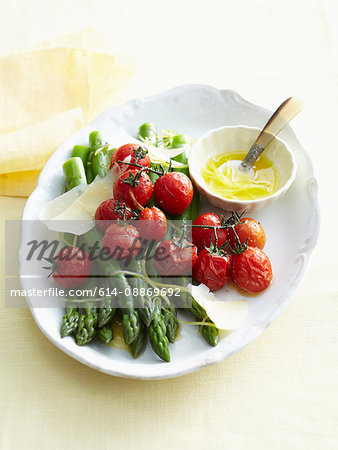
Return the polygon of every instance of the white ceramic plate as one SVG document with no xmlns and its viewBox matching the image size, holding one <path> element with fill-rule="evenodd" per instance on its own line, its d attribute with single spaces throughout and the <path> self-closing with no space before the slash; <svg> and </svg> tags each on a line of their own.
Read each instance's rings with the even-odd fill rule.
<svg viewBox="0 0 338 450">
<path fill-rule="evenodd" d="M 171 347 L 171 363 L 161 362 L 149 348 L 139 360 L 134 360 L 127 352 L 96 343 L 83 347 L 77 347 L 72 337 L 61 339 L 59 332 L 63 310 L 54 308 L 32 308 L 32 299 L 26 298 L 36 322 L 48 339 L 70 356 L 91 367 L 111 375 L 143 379 L 158 379 L 178 376 L 221 361 L 238 351 L 255 339 L 274 321 L 290 302 L 304 274 L 312 250 L 316 242 L 319 229 L 319 210 L 317 202 L 317 186 L 310 159 L 298 141 L 289 125 L 279 136 L 287 143 L 295 155 L 298 169 L 296 179 L 286 196 L 267 208 L 252 216 L 263 224 L 267 237 L 266 251 L 272 263 L 275 278 L 269 289 L 255 298 L 248 298 L 248 317 L 237 330 L 222 339 L 215 348 L 210 347 L 197 333 L 196 326 L 183 325 L 179 339 Z M 114 133 L 122 127 L 129 135 L 136 136 L 139 125 L 147 121 L 155 122 L 160 129 L 172 128 L 198 138 L 209 130 L 226 125 L 245 125 L 263 127 L 271 112 L 248 102 L 233 91 L 222 91 L 203 85 L 185 85 L 155 96 L 135 99 L 123 105 L 115 107 L 103 113 L 89 126 L 80 130 L 67 140 L 52 156 L 43 169 L 36 188 L 26 203 L 22 219 L 22 244 L 27 234 L 28 220 L 37 219 L 42 205 L 61 194 L 63 183 L 62 163 L 69 157 L 73 144 L 87 143 L 90 130 L 99 129 L 114 145 Z M 229 288 L 222 290 L 221 298 L 228 299 L 238 298 L 239 294 Z M 201 212 L 213 209 L 202 201 Z M 25 288 L 25 279 L 21 277 L 22 288 Z"/>
</svg>

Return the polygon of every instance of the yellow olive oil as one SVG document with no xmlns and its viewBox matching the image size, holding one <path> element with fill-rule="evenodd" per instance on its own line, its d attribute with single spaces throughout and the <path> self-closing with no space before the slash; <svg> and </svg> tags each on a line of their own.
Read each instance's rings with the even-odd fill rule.
<svg viewBox="0 0 338 450">
<path fill-rule="evenodd" d="M 246 152 L 238 151 L 230 151 L 213 156 L 202 169 L 202 175 L 206 183 L 210 190 L 225 198 L 235 200 L 252 200 L 262 198 L 269 196 L 278 190 L 279 183 L 278 172 L 271 162 L 265 155 L 261 155 L 255 163 L 250 171 L 244 171 L 239 168 L 239 164 L 246 157 Z"/>
<path fill-rule="evenodd" d="M 123 336 L 122 322 L 122 318 L 117 314 L 118 315 L 115 315 L 112 322 L 113 334 L 114 338 L 113 339 L 108 345 L 115 348 L 119 349 L 124 350 L 130 353 L 130 346 L 126 344 L 125 344 Z"/>
</svg>

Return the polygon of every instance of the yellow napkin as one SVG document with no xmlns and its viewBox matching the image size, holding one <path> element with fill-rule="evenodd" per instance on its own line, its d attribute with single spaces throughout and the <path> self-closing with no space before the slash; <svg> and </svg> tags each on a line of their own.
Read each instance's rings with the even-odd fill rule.
<svg viewBox="0 0 338 450">
<path fill-rule="evenodd" d="M 95 30 L 86 29 L 80 32 L 67 35 L 40 44 L 34 49 L 24 52 L 0 58 L 0 195 L 28 196 L 34 188 L 40 171 L 47 160 L 56 148 L 69 136 L 96 117 L 108 103 L 113 101 L 113 95 L 135 71 L 135 63 L 132 57 L 114 54 L 107 44 Z"/>
</svg>

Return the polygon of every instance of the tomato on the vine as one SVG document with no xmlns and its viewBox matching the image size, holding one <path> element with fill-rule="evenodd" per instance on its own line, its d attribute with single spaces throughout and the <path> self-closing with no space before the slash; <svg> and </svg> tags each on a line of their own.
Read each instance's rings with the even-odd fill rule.
<svg viewBox="0 0 338 450">
<path fill-rule="evenodd" d="M 191 181 L 184 173 L 178 172 L 168 172 L 158 178 L 155 183 L 154 190 L 154 197 L 159 206 L 169 213 L 171 214 L 178 215 L 182 214 L 190 205 L 193 198 L 193 186 Z"/>
<path fill-rule="evenodd" d="M 142 238 L 149 240 L 161 241 L 166 234 L 167 230 L 167 220 L 165 215 L 159 208 L 152 206 L 154 207 L 143 209 L 139 214 L 139 220 L 137 223 L 140 234 Z"/>
<path fill-rule="evenodd" d="M 240 241 L 243 243 L 247 242 L 247 246 L 256 247 L 262 250 L 265 246 L 266 238 L 264 230 L 261 224 L 255 220 L 251 218 L 241 218 L 239 223 L 234 227 Z M 229 238 L 230 245 L 233 249 L 235 245 L 235 238 L 233 230 L 229 228 Z"/>
<path fill-rule="evenodd" d="M 145 206 L 149 201 L 152 195 L 153 191 L 153 185 L 147 173 L 144 171 L 136 169 L 132 169 L 125 172 L 120 175 L 117 179 L 114 184 L 113 189 L 114 198 L 120 199 L 128 204 L 138 206 L 138 205 Z"/>
<path fill-rule="evenodd" d="M 201 215 L 193 222 L 192 233 L 192 241 L 197 247 L 200 252 L 206 246 L 215 245 L 215 233 L 213 229 L 205 228 L 194 227 L 194 225 L 203 226 L 201 225 L 214 226 L 221 226 L 222 224 L 221 218 L 217 215 L 213 213 L 206 213 Z M 226 229 L 219 229 L 216 231 L 217 239 L 217 247 L 224 245 L 228 237 L 228 233 Z"/>
<path fill-rule="evenodd" d="M 216 252 L 210 251 L 207 248 L 198 253 L 198 258 L 193 269 L 193 277 L 196 282 L 205 284 L 211 291 L 215 291 L 226 284 L 230 274 L 231 264 L 231 260 L 229 255 L 223 251 Z"/>
<path fill-rule="evenodd" d="M 232 279 L 240 289 L 250 293 L 258 293 L 266 289 L 271 283 L 273 275 L 270 261 L 267 255 L 263 251 L 256 247 L 249 247 L 245 251 L 240 254 L 234 254 L 232 261 Z"/>
<path fill-rule="evenodd" d="M 116 162 L 120 166 L 122 171 L 127 171 L 125 170 L 136 168 L 132 165 L 127 164 L 129 163 L 136 163 L 144 167 L 150 167 L 150 158 L 147 149 L 135 143 L 130 143 L 122 146 L 117 149 L 112 155 L 110 165 L 111 169 Z M 118 161 L 124 161 L 126 158 L 128 162 L 124 163 Z"/>
<path fill-rule="evenodd" d="M 112 223 L 110 222 L 119 219 L 125 219 L 127 220 L 133 218 L 133 212 L 131 207 L 126 203 L 120 200 L 112 199 L 112 198 L 106 200 L 100 204 L 95 213 L 95 218 L 96 226 L 104 232 Z"/>
<path fill-rule="evenodd" d="M 54 260 L 48 260 L 52 265 L 51 269 L 53 270 L 52 277 L 60 285 L 66 288 L 74 288 L 82 284 L 89 276 L 92 270 L 92 261 L 90 260 L 88 255 L 85 251 L 78 247 L 64 247 L 56 256 Z"/>
<path fill-rule="evenodd" d="M 183 244 L 176 243 L 173 239 L 163 241 L 159 244 L 155 252 L 154 259 L 154 267 L 162 276 L 177 276 L 191 273 L 191 271 L 197 259 L 197 248 L 190 242 L 186 242 Z"/>
<path fill-rule="evenodd" d="M 102 239 L 102 246 L 109 251 L 111 258 L 116 259 L 124 259 L 128 257 L 133 257 L 137 255 L 141 247 L 140 238 L 139 232 L 134 226 L 125 224 L 114 223 L 108 227 Z"/>
</svg>

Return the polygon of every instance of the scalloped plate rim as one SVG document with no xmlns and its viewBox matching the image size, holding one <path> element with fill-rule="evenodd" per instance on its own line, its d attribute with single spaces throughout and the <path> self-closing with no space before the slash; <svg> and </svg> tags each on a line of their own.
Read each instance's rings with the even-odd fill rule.
<svg viewBox="0 0 338 450">
<path fill-rule="evenodd" d="M 285 309 L 290 303 L 306 272 L 309 258 L 318 238 L 320 223 L 320 215 L 317 192 L 317 185 L 311 160 L 309 156 L 300 143 L 290 126 L 287 126 L 301 149 L 308 165 L 308 180 L 311 184 L 310 196 L 313 203 L 314 217 L 311 239 L 307 246 L 302 249 L 301 256 L 303 261 L 298 272 L 291 285 L 293 288 L 287 293 L 283 293 L 281 302 L 265 319 L 264 323 L 257 323 L 246 336 L 245 340 L 236 348 L 223 352 L 216 347 L 209 349 L 214 351 L 208 356 L 203 358 L 195 357 L 188 366 L 172 362 L 168 364 L 160 363 L 157 367 L 166 367 L 165 371 L 158 372 L 141 376 L 137 374 L 137 367 L 147 366 L 147 364 L 130 365 L 128 362 L 118 361 L 120 368 L 109 369 L 88 360 L 77 352 L 66 347 L 54 339 L 38 318 L 35 309 L 31 307 L 30 298 L 26 299 L 34 319 L 43 334 L 55 345 L 61 350 L 78 361 L 92 368 L 109 375 L 134 379 L 151 380 L 178 377 L 224 360 L 248 345 L 258 337 Z M 124 103 L 108 109 L 102 113 L 91 123 L 79 130 L 67 139 L 51 156 L 39 176 L 36 188 L 27 201 L 22 216 L 21 231 L 23 235 L 24 220 L 30 220 L 29 212 L 37 197 L 43 190 L 43 183 L 49 168 L 61 147 L 67 145 L 67 141 L 86 129 L 90 129 L 103 116 L 107 115 L 110 111 L 155 101 L 163 97 L 190 89 L 198 89 L 209 90 L 220 95 L 224 98 L 229 97 L 241 105 L 256 109 L 268 114 L 270 111 L 245 99 L 234 90 L 220 89 L 207 85 L 199 84 L 188 84 L 175 87 L 154 95 L 134 98 Z M 19 270 L 21 275 L 21 264 L 19 251 Z M 23 284 L 23 279 L 20 274 L 21 283 Z M 155 366 L 151 366 L 151 370 L 154 370 Z"/>
</svg>

